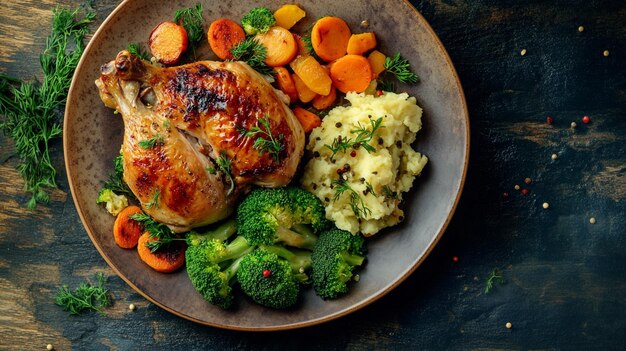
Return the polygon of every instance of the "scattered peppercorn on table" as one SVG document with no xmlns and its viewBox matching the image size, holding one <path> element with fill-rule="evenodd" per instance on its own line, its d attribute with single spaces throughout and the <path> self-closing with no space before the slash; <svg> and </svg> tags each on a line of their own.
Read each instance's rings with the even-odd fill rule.
<svg viewBox="0 0 626 351">
<path fill-rule="evenodd" d="M 0 344 L 0 349 L 58 350 L 75 349 L 325 349 L 471 349 L 480 348 L 525 349 L 617 349 L 626 325 L 626 175 L 626 35 L 623 29 L 626 18 L 622 1 L 606 1 L 601 4 L 575 0 L 566 8 L 547 2 L 512 1 L 498 4 L 483 0 L 467 2 L 411 1 L 432 26 L 448 50 L 463 83 L 470 111 L 472 134 L 470 166 L 463 197 L 443 239 L 416 272 L 390 294 L 362 310 L 334 321 L 301 330 L 262 335 L 222 330 L 188 322 L 148 302 L 117 277 L 97 253 L 81 224 L 69 193 L 60 139 L 50 143 L 51 163 L 58 169 L 58 188 L 50 192 L 50 203 L 29 211 L 12 139 L 0 133 Z M 40 76 L 39 53 L 44 49 L 54 6 L 75 8 L 84 2 L 19 0 L 0 3 L 0 73 L 27 80 Z M 70 316 L 54 303 L 55 292 L 65 283 L 72 289 L 99 273 L 104 273 L 112 304 L 98 312 Z M 92 5 L 97 14 L 92 32 L 118 4 L 118 0 L 99 0 Z M 356 37 L 351 47 L 357 52 L 372 40 Z M 300 15 L 294 8 L 286 8 L 281 20 L 288 21 Z M 204 6 L 226 6 L 227 2 L 202 1 Z M 360 25 L 365 29 L 374 19 L 364 17 Z M 276 8 L 284 2 L 273 2 L 266 6 Z"/>
</svg>

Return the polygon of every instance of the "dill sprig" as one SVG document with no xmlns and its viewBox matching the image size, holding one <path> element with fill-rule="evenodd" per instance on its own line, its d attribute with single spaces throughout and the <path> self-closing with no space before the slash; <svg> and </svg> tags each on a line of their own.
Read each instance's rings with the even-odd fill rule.
<svg viewBox="0 0 626 351">
<path fill-rule="evenodd" d="M 320 61 L 320 59 L 318 55 L 316 53 L 313 47 L 312 42 L 311 35 L 309 31 L 309 34 L 303 36 L 302 38 L 303 42 L 304 40 L 305 48 L 309 54 L 317 60 Z"/>
<path fill-rule="evenodd" d="M 387 57 L 384 64 L 384 67 L 387 72 L 394 75 L 400 82 L 404 83 L 413 84 L 419 82 L 419 76 L 410 70 L 410 63 L 400 55 L 399 51 L 394 57 Z"/>
<path fill-rule="evenodd" d="M 150 61 L 150 56 L 146 50 L 138 43 L 129 43 L 126 49 L 130 52 L 129 53 L 143 60 Z"/>
<path fill-rule="evenodd" d="M 174 21 L 175 22 L 183 26 L 187 33 L 190 46 L 193 52 L 194 58 L 196 57 L 195 52 L 196 47 L 200 44 L 204 35 L 204 31 L 203 27 L 204 23 L 202 15 L 203 8 L 201 3 L 197 3 L 195 7 L 180 9 L 175 12 Z"/>
<path fill-rule="evenodd" d="M 380 90 L 388 92 L 394 92 L 396 88 L 394 83 L 388 80 L 384 80 L 380 79 L 377 82 L 377 89 Z"/>
<path fill-rule="evenodd" d="M 385 198 L 389 200 L 395 200 L 399 199 L 398 194 L 397 192 L 392 190 L 388 185 L 384 185 L 382 188 L 382 193 Z"/>
<path fill-rule="evenodd" d="M 90 282 L 80 284 L 74 291 L 70 290 L 68 286 L 64 285 L 57 291 L 55 298 L 55 303 L 60 306 L 71 315 L 78 315 L 88 310 L 92 310 L 102 312 L 102 308 L 106 307 L 110 305 L 110 300 L 108 294 L 108 290 L 105 286 L 107 279 L 102 272 L 95 275 L 96 282 L 94 285 Z"/>
<path fill-rule="evenodd" d="M 65 104 L 72 76 L 85 47 L 83 40 L 88 31 L 88 25 L 95 17 L 94 12 L 87 12 L 83 19 L 79 19 L 78 11 L 54 10 L 51 33 L 47 38 L 45 51 L 39 56 L 43 74 L 43 80 L 40 84 L 23 82 L 17 79 L 0 74 L 0 116 L 0 129 L 15 141 L 16 154 L 19 158 L 18 171 L 25 181 L 25 190 L 33 195 L 27 203 L 28 208 L 34 209 L 38 203 L 49 203 L 49 196 L 44 189 L 57 187 L 55 178 L 57 173 L 50 159 L 49 144 L 51 140 L 62 135 L 61 125 L 57 121 L 59 107 Z"/>
<path fill-rule="evenodd" d="M 261 126 L 257 125 L 247 130 L 238 127 L 239 132 L 245 137 L 256 138 L 254 141 L 253 148 L 257 149 L 262 156 L 265 152 L 269 153 L 276 163 L 280 162 L 281 151 L 283 150 L 283 144 L 284 136 L 281 134 L 274 136 L 271 130 L 269 115 L 266 114 L 263 118 L 259 119 L 258 122 Z"/>
<path fill-rule="evenodd" d="M 505 283 L 505 280 L 501 273 L 499 269 L 495 268 L 490 272 L 490 273 L 486 281 L 485 291 L 485 295 L 486 294 L 490 293 L 493 288 L 495 283 L 502 285 Z"/>
<path fill-rule="evenodd" d="M 333 199 L 333 201 L 338 201 L 345 192 L 348 195 L 350 203 L 351 208 L 356 217 L 361 218 L 365 218 L 371 215 L 371 210 L 365 205 L 364 201 L 357 191 L 355 191 L 345 179 L 340 178 L 332 182 L 335 192 Z"/>
<path fill-rule="evenodd" d="M 267 50 L 258 40 L 253 37 L 250 37 L 231 48 L 231 53 L 233 57 L 232 61 L 244 61 L 251 67 L 263 75 L 268 75 L 272 76 L 276 73 L 272 68 L 266 65 L 264 61 L 267 56 Z"/>
<path fill-rule="evenodd" d="M 235 185 L 233 177 L 231 173 L 231 161 L 228 157 L 224 151 L 222 151 L 219 157 L 215 161 L 217 165 L 219 171 L 228 179 L 230 183 L 230 187 L 226 195 L 230 195 L 234 189 Z M 213 171 L 209 171 L 213 174 L 215 173 L 215 168 Z"/>
<path fill-rule="evenodd" d="M 153 193 L 152 194 L 151 199 L 149 202 L 145 203 L 144 204 L 145 207 L 149 209 L 153 207 L 157 208 L 159 207 L 158 204 L 160 195 L 160 191 L 158 189 L 154 189 Z"/>
<path fill-rule="evenodd" d="M 161 134 L 157 133 L 156 135 L 148 139 L 142 140 L 138 142 L 139 146 L 145 149 L 148 149 L 153 148 L 156 146 L 160 146 L 164 144 L 164 138 Z"/>
<path fill-rule="evenodd" d="M 375 120 L 369 119 L 370 127 L 363 126 L 360 122 L 354 127 L 356 128 L 349 132 L 356 135 L 355 139 L 347 138 L 340 135 L 334 138 L 331 145 L 325 144 L 324 146 L 329 149 L 332 153 L 330 158 L 333 159 L 338 152 L 346 152 L 346 150 L 350 148 L 357 149 L 361 147 L 365 149 L 368 153 L 372 153 L 376 151 L 376 148 L 370 144 L 371 140 L 376 136 L 379 129 L 384 127 L 382 123 L 383 118 L 381 117 Z"/>
<path fill-rule="evenodd" d="M 123 157 L 121 154 L 114 159 L 114 173 L 110 174 L 108 180 L 103 184 L 103 189 L 109 189 L 118 195 L 125 195 L 134 198 L 134 195 L 126 183 L 123 179 Z"/>
<path fill-rule="evenodd" d="M 156 240 L 147 242 L 145 245 L 153 252 L 155 252 L 164 246 L 171 244 L 174 240 L 186 240 L 181 238 L 177 238 L 170 228 L 166 225 L 156 221 L 148 215 L 142 212 L 130 216 L 128 217 L 140 223 L 144 226 L 144 230 L 149 232 L 151 238 L 155 238 Z"/>
</svg>

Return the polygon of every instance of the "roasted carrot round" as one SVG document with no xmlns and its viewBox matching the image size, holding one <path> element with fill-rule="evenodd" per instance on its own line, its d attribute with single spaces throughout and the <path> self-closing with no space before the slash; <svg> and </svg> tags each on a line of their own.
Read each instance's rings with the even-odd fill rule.
<svg viewBox="0 0 626 351">
<path fill-rule="evenodd" d="M 331 87 L 331 90 L 329 94 L 325 96 L 321 95 L 317 95 L 312 101 L 312 105 L 315 109 L 319 110 L 323 110 L 331 106 L 335 101 L 337 96 L 336 95 L 336 91 L 335 87 Z"/>
<path fill-rule="evenodd" d="M 222 60 L 232 59 L 231 48 L 245 40 L 245 33 L 242 27 L 231 19 L 221 18 L 211 23 L 207 35 L 209 44 L 213 52 Z"/>
<path fill-rule="evenodd" d="M 286 68 L 282 67 L 275 67 L 274 70 L 276 73 L 276 81 L 279 89 L 289 97 L 291 103 L 295 102 L 298 98 L 298 94 L 293 80 L 290 74 Z"/>
<path fill-rule="evenodd" d="M 293 74 L 293 79 L 296 89 L 299 100 L 304 103 L 307 103 L 314 99 L 317 94 L 317 93 L 311 90 L 305 83 L 297 74 Z"/>
<path fill-rule="evenodd" d="M 293 109 L 294 114 L 302 126 L 305 133 L 309 133 L 315 128 L 321 125 L 321 119 L 315 114 L 304 109 L 300 107 L 297 107 Z"/>
<path fill-rule="evenodd" d="M 345 21 L 337 17 L 323 17 L 316 22 L 312 29 L 311 36 L 311 40 L 314 51 L 320 58 L 328 62 L 338 59 L 346 54 L 349 40 L 351 36 L 351 32 Z"/>
<path fill-rule="evenodd" d="M 351 91 L 359 93 L 364 91 L 368 86 L 372 79 L 372 73 L 369 61 L 365 57 L 358 55 L 347 55 L 335 61 L 331 67 L 330 73 L 333 84 L 337 89 L 344 93 Z"/>
<path fill-rule="evenodd" d="M 267 50 L 267 55 L 264 62 L 271 67 L 276 67 L 285 65 L 292 61 L 298 52 L 298 46 L 292 34 L 289 30 L 278 26 L 273 26 L 266 33 L 258 34 L 256 38 Z"/>
<path fill-rule="evenodd" d="M 175 241 L 166 247 L 162 247 L 157 252 L 152 252 L 145 244 L 156 239 L 151 237 L 149 232 L 145 232 L 139 239 L 137 248 L 141 260 L 153 269 L 159 272 L 168 273 L 175 271 L 184 265 L 186 245 L 183 241 Z"/>
<path fill-rule="evenodd" d="M 137 245 L 139 238 L 143 232 L 143 227 L 141 223 L 130 218 L 131 215 L 143 212 L 138 206 L 128 206 L 119 213 L 114 223 L 113 231 L 115 243 L 122 248 L 128 249 L 133 248 Z"/>
<path fill-rule="evenodd" d="M 156 26 L 152 31 L 149 37 L 149 45 L 152 55 L 160 62 L 168 65 L 177 63 L 187 48 L 188 44 L 188 38 L 186 30 L 181 26 L 173 22 L 165 21 Z"/>
</svg>

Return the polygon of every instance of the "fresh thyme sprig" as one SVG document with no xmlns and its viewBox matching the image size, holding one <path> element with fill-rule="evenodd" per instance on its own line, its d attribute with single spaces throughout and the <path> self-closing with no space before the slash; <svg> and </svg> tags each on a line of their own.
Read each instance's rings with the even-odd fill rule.
<svg viewBox="0 0 626 351">
<path fill-rule="evenodd" d="M 231 53 L 233 57 L 232 61 L 244 61 L 251 67 L 263 75 L 268 75 L 273 76 L 276 72 L 272 68 L 266 65 L 264 61 L 267 56 L 267 50 L 258 40 L 253 37 L 250 37 L 231 48 Z"/>
<path fill-rule="evenodd" d="M 234 189 L 235 185 L 233 177 L 231 173 L 231 161 L 227 156 L 225 151 L 222 151 L 219 158 L 215 160 L 216 166 L 217 164 L 217 169 L 213 166 L 206 168 L 211 174 L 215 174 L 218 170 L 228 179 L 230 183 L 230 187 L 227 193 L 227 195 L 231 194 Z"/>
<path fill-rule="evenodd" d="M 72 76 L 85 47 L 83 40 L 88 31 L 88 25 L 96 15 L 91 12 L 86 13 L 83 19 L 79 19 L 78 10 L 54 10 L 52 22 L 52 31 L 46 42 L 46 48 L 39 58 L 43 72 L 43 80 L 41 84 L 21 82 L 17 79 L 0 74 L 0 117 L 0 129 L 15 141 L 16 154 L 19 158 L 18 171 L 25 181 L 25 190 L 33 195 L 27 203 L 28 208 L 34 209 L 38 203 L 47 203 L 50 198 L 45 188 L 56 188 L 56 171 L 49 156 L 49 144 L 52 139 L 61 136 L 62 130 L 57 120 L 59 107 L 65 103 Z"/>
<path fill-rule="evenodd" d="M 195 7 L 180 9 L 175 12 L 174 21 L 175 22 L 183 26 L 187 33 L 188 37 L 189 45 L 193 52 L 194 60 L 196 56 L 195 51 L 196 47 L 201 43 L 204 34 L 203 23 L 204 25 L 202 14 L 203 8 L 201 3 L 197 3 Z"/>
<path fill-rule="evenodd" d="M 73 291 L 70 290 L 68 286 L 64 285 L 57 291 L 55 298 L 55 303 L 71 315 L 79 315 L 83 312 L 90 310 L 101 312 L 103 308 L 110 305 L 110 300 L 108 294 L 108 290 L 105 286 L 107 279 L 103 273 L 96 273 L 96 284 L 86 283 L 82 283 Z"/>
<path fill-rule="evenodd" d="M 499 283 L 497 284 L 503 285 L 505 282 L 505 280 L 501 273 L 499 269 L 495 268 L 490 272 L 490 273 L 486 281 L 485 291 L 485 295 L 486 294 L 490 293 L 494 286 L 494 283 Z"/>
<path fill-rule="evenodd" d="M 350 201 L 350 206 L 352 210 L 356 217 L 361 218 L 365 218 L 371 215 L 371 210 L 365 205 L 364 201 L 357 191 L 355 191 L 345 179 L 340 178 L 331 182 L 333 185 L 335 192 L 333 199 L 333 201 L 338 201 L 345 192 L 348 196 Z"/>
<path fill-rule="evenodd" d="M 103 189 L 109 189 L 118 195 L 124 195 L 129 196 L 133 199 L 135 197 L 133 193 L 123 179 L 123 157 L 121 154 L 114 159 L 114 173 L 110 174 L 109 179 L 103 184 Z"/>
<path fill-rule="evenodd" d="M 160 192 L 158 189 L 154 189 L 150 202 L 144 203 L 144 206 L 149 209 L 153 207 L 157 208 L 159 207 L 158 204 L 160 196 Z"/>
<path fill-rule="evenodd" d="M 267 113 L 264 117 L 259 119 L 257 125 L 247 130 L 238 127 L 239 132 L 245 137 L 256 138 L 253 144 L 253 148 L 257 149 L 262 156 L 265 152 L 269 153 L 276 163 L 280 162 L 281 153 L 284 147 L 283 144 L 284 136 L 281 134 L 274 136 L 272 132 L 269 116 Z"/>
<path fill-rule="evenodd" d="M 145 149 L 148 149 L 153 148 L 156 146 L 160 146 L 164 144 L 164 138 L 161 134 L 157 133 L 156 135 L 148 139 L 142 140 L 138 142 L 139 146 Z"/>
<path fill-rule="evenodd" d="M 138 43 L 129 43 L 127 47 L 128 52 L 133 55 L 140 58 L 141 59 L 148 61 L 150 60 L 150 56 L 146 50 Z"/>
<path fill-rule="evenodd" d="M 360 147 L 364 148 L 368 153 L 372 153 L 376 151 L 375 147 L 369 144 L 376 134 L 379 129 L 384 127 L 382 123 L 383 118 L 381 117 L 375 120 L 370 119 L 370 128 L 365 127 L 359 122 L 351 132 L 352 134 L 356 134 L 356 138 L 353 140 L 350 138 L 345 138 L 340 135 L 334 138 L 331 145 L 325 144 L 324 146 L 329 149 L 332 153 L 330 158 L 333 159 L 338 152 L 346 152 L 347 149 L 352 148 L 357 149 Z"/>
<path fill-rule="evenodd" d="M 153 252 L 155 252 L 164 246 L 168 245 L 177 240 L 186 240 L 182 238 L 177 238 L 170 228 L 167 225 L 157 222 L 148 215 L 142 212 L 130 216 L 128 217 L 140 223 L 144 226 L 144 230 L 149 232 L 151 238 L 155 238 L 156 240 L 147 242 L 145 245 Z"/>
<path fill-rule="evenodd" d="M 399 51 L 394 57 L 387 57 L 384 64 L 384 67 L 387 72 L 394 75 L 400 82 L 409 84 L 413 84 L 419 82 L 419 76 L 410 70 L 410 63 L 400 55 Z"/>
</svg>

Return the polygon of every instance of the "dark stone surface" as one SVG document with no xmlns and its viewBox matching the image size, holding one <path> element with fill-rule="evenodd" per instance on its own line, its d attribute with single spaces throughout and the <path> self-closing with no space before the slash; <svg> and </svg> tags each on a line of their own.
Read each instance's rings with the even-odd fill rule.
<svg viewBox="0 0 626 351">
<path fill-rule="evenodd" d="M 69 195 L 60 141 L 53 143 L 52 154 L 59 173 L 59 189 L 52 192 L 52 203 L 31 212 L 25 209 L 26 195 L 22 193 L 10 139 L 0 138 L 0 349 L 43 349 L 48 342 L 60 349 L 292 349 L 296 348 L 329 349 L 623 349 L 620 341 L 626 333 L 626 90 L 626 5 L 621 1 L 448 1 L 413 1 L 433 27 L 451 55 L 464 86 L 471 117 L 472 153 L 466 186 L 459 208 L 446 234 L 428 259 L 410 278 L 381 300 L 340 320 L 300 330 L 274 333 L 248 333 L 227 331 L 194 324 L 151 305 L 116 277 L 102 260 L 85 233 Z M 27 79 L 40 73 L 36 53 L 41 50 L 50 17 L 25 14 L 48 14 L 53 4 L 27 1 L 0 4 L 1 71 Z M 74 286 L 99 270 L 108 274 L 115 305 L 104 313 L 70 318 L 53 303 L 53 293 L 61 283 Z M 484 294 L 485 280 L 493 268 L 500 268 L 507 282 Z M 104 0 L 94 2 L 100 22 L 114 7 L 116 1 Z M 513 189 L 515 183 L 530 190 L 528 197 Z M 583 114 L 591 117 L 590 125 L 581 122 Z M 545 123 L 546 115 L 555 119 L 552 127 Z M 138 305 L 134 313 L 127 309 L 129 302 Z M 575 130 L 568 127 L 573 120 L 579 125 Z M 542 208 L 543 201 L 551 204 L 547 211 Z M 513 323 L 513 329 L 505 329 L 505 322 Z M 589 223 L 590 216 L 598 220 L 594 226 Z M 532 178 L 532 184 L 524 184 L 526 176 Z M 554 161 L 549 157 L 554 152 L 560 157 Z"/>
</svg>

